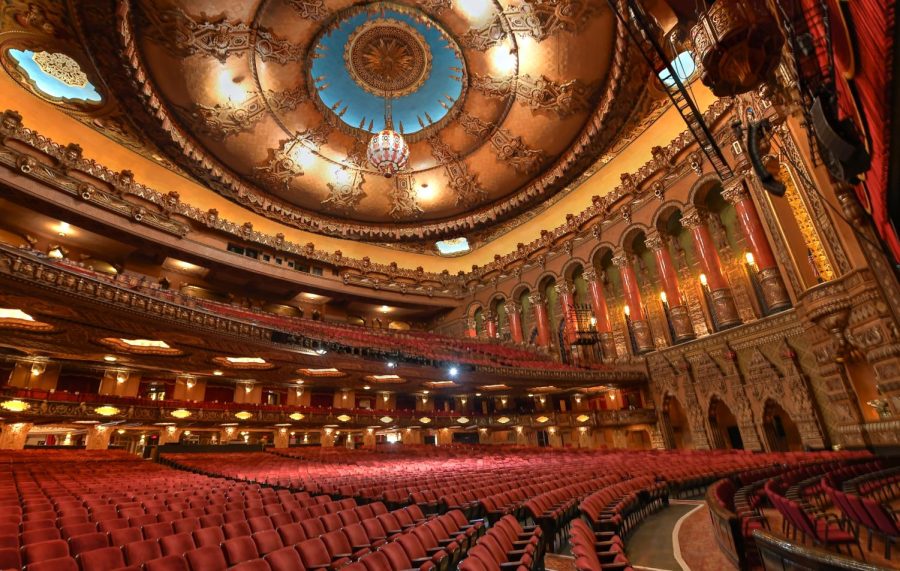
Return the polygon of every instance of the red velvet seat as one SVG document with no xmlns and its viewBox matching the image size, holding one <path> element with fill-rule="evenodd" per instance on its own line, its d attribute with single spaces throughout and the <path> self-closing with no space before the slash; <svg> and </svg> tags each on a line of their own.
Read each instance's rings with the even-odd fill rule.
<svg viewBox="0 0 900 571">
<path fill-rule="evenodd" d="M 285 546 L 291 546 L 307 539 L 309 539 L 300 523 L 295 523 L 282 526 L 280 526 L 277 530 Z"/>
<path fill-rule="evenodd" d="M 78 562 L 72 557 L 67 556 L 55 559 L 50 559 L 30 564 L 25 567 L 25 571 L 79 571 Z"/>
<path fill-rule="evenodd" d="M 185 553 L 185 559 L 187 560 L 192 571 L 227 571 L 228 565 L 223 551 L 217 546 L 205 546 Z"/>
<path fill-rule="evenodd" d="M 194 538 L 195 544 L 199 547 L 214 546 L 218 548 L 221 543 L 225 541 L 225 537 L 222 528 L 218 527 L 213 527 L 209 528 L 204 528 L 196 530 L 192 534 Z"/>
<path fill-rule="evenodd" d="M 284 547 L 266 555 L 264 558 L 269 564 L 272 571 L 306 571 L 298 551 L 292 547 Z"/>
<path fill-rule="evenodd" d="M 99 532 L 80 535 L 70 538 L 69 543 L 69 547 L 71 555 L 76 556 L 87 551 L 104 548 L 109 546 L 109 538 L 107 534 Z"/>
<path fill-rule="evenodd" d="M 226 538 L 229 539 L 238 537 L 249 536 L 253 533 L 246 519 L 238 522 L 227 523 L 222 527 Z"/>
<path fill-rule="evenodd" d="M 175 555 L 181 556 L 188 551 L 195 549 L 197 547 L 194 541 L 193 536 L 189 533 L 179 533 L 160 538 L 159 541 L 162 552 L 164 556 Z"/>
<path fill-rule="evenodd" d="M 164 555 L 157 540 L 153 539 L 149 539 L 124 545 L 123 549 L 126 561 L 130 565 L 138 566 L 150 560 L 160 558 Z"/>
<path fill-rule="evenodd" d="M 231 566 L 244 561 L 258 558 L 259 554 L 256 545 L 250 536 L 241 536 L 228 539 L 222 544 L 222 549 L 226 556 L 228 562 Z"/>
<path fill-rule="evenodd" d="M 186 559 L 181 555 L 168 555 L 145 563 L 144 567 L 144 571 L 191 571 Z"/>
<path fill-rule="evenodd" d="M 80 565 L 82 571 L 109 571 L 122 569 L 126 567 L 126 564 L 122 550 L 117 547 L 107 547 L 86 552 L 79 555 L 78 558 Z M 134 569 L 139 569 L 135 566 Z"/>
<path fill-rule="evenodd" d="M 231 568 L 232 571 L 270 571 L 270 565 L 263 559 L 254 559 L 256 560 L 245 561 Z"/>
<path fill-rule="evenodd" d="M 59 539 L 25 545 L 22 549 L 22 563 L 27 564 L 43 561 L 49 559 L 54 559 L 66 557 L 70 556 L 68 544 L 63 540 Z"/>
<path fill-rule="evenodd" d="M 56 528 L 46 528 L 25 532 L 20 535 L 20 542 L 23 546 L 35 543 L 59 539 L 61 539 L 60 531 Z"/>
<path fill-rule="evenodd" d="M 134 543 L 144 539 L 141 530 L 138 528 L 129 527 L 131 528 L 125 528 L 113 530 L 109 535 L 110 539 L 110 545 L 120 547 L 130 543 Z"/>
</svg>

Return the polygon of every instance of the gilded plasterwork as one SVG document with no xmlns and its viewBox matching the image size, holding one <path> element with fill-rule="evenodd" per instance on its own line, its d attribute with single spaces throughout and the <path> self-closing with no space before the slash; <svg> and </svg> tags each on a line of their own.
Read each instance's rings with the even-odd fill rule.
<svg viewBox="0 0 900 571">
<path fill-rule="evenodd" d="M 34 53 L 33 60 L 44 73 L 57 79 L 63 83 L 70 86 L 82 88 L 87 86 L 89 82 L 87 76 L 81 69 L 80 65 L 74 59 L 63 53 L 53 53 L 42 51 Z"/>
</svg>

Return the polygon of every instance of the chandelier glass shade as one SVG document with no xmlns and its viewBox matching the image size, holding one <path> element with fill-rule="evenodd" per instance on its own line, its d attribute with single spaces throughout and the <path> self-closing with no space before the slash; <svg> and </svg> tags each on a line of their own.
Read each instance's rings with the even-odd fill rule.
<svg viewBox="0 0 900 571">
<path fill-rule="evenodd" d="M 386 128 L 373 136 L 368 145 L 367 156 L 369 163 L 386 177 L 390 178 L 406 167 L 409 159 L 409 147 L 402 135 L 391 129 Z"/>
</svg>

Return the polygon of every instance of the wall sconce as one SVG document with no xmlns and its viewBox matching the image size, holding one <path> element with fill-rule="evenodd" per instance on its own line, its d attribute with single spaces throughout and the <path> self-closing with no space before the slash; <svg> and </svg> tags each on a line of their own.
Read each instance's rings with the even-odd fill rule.
<svg viewBox="0 0 900 571">
<path fill-rule="evenodd" d="M 248 394 L 252 392 L 254 388 L 253 384 L 249 383 L 245 383 L 247 384 L 244 384 L 244 390 L 246 394 Z"/>
<path fill-rule="evenodd" d="M 176 428 L 175 426 L 168 426 L 166 429 L 169 435 L 170 434 L 171 435 L 175 433 L 177 429 Z"/>
<path fill-rule="evenodd" d="M 191 431 L 190 430 L 186 430 L 182 433 L 186 436 L 190 436 L 191 435 Z"/>
<path fill-rule="evenodd" d="M 347 400 L 348 396 L 347 392 L 348 391 L 344 390 L 342 392 L 342 400 Z"/>
<path fill-rule="evenodd" d="M 299 387 L 295 389 L 295 394 L 298 399 L 301 398 L 304 393 L 304 389 L 301 387 Z"/>
<path fill-rule="evenodd" d="M 549 427 L 548 429 L 548 433 L 552 435 L 553 433 L 554 435 L 556 431 L 555 427 Z"/>
<path fill-rule="evenodd" d="M 38 361 L 33 363 L 32 362 L 31 371 L 31 376 L 37 377 L 43 374 L 46 369 L 47 363 L 42 361 Z"/>
<path fill-rule="evenodd" d="M 708 288 L 708 283 L 707 276 L 703 273 L 702 272 L 699 276 L 699 281 L 702 287 L 706 288 L 707 286 Z"/>
<path fill-rule="evenodd" d="M 610 392 L 609 395 L 610 400 L 615 401 L 616 399 L 616 395 L 614 392 Z"/>
<path fill-rule="evenodd" d="M 308 434 L 304 434 L 303 437 L 303 442 L 306 443 L 307 443 L 309 438 Z"/>
<path fill-rule="evenodd" d="M 426 395 L 422 395 L 421 399 L 423 404 L 426 404 L 428 401 L 428 396 Z"/>
<path fill-rule="evenodd" d="M 286 428 L 282 428 L 278 431 L 282 434 L 286 434 L 287 432 Z"/>
<path fill-rule="evenodd" d="M 370 435 L 374 433 L 374 429 L 372 428 L 368 428 L 367 431 L 369 435 L 370 433 Z"/>
<path fill-rule="evenodd" d="M 193 389 L 196 384 L 196 381 L 192 378 L 187 378 L 185 382 L 185 387 L 189 390 Z"/>
<path fill-rule="evenodd" d="M 465 397 L 461 397 L 460 399 L 460 403 L 463 405 L 465 405 L 467 402 L 467 398 Z"/>
<path fill-rule="evenodd" d="M 518 426 L 516 427 L 516 431 L 518 434 L 522 434 L 523 430 L 523 428 L 522 426 Z"/>
<path fill-rule="evenodd" d="M 667 295 L 665 291 L 661 291 L 659 295 L 660 299 L 663 304 L 667 304 Z"/>
<path fill-rule="evenodd" d="M 121 370 L 116 372 L 116 380 L 117 384 L 121 384 L 127 381 L 129 377 L 129 372 L 125 370 Z"/>
<path fill-rule="evenodd" d="M 544 396 L 540 396 L 539 398 L 539 402 L 543 405 L 546 403 L 546 399 Z"/>
<path fill-rule="evenodd" d="M 390 397 L 390 394 L 388 393 L 384 393 L 382 394 L 383 400 L 386 404 L 387 403 Z"/>
<path fill-rule="evenodd" d="M 71 228 L 70 224 L 66 222 L 60 222 L 57 226 L 57 232 L 58 236 L 63 238 L 66 237 Z"/>
<path fill-rule="evenodd" d="M 582 397 L 580 397 L 582 396 L 577 394 L 575 395 L 574 396 L 574 400 L 576 404 L 581 404 Z"/>
<path fill-rule="evenodd" d="M 231 436 L 234 434 L 235 429 L 232 427 L 227 427 L 225 430 L 226 435 L 230 437 Z"/>
<path fill-rule="evenodd" d="M 745 253 L 745 260 L 747 265 L 754 269 L 756 268 L 755 259 L 753 253 L 749 251 Z"/>
<path fill-rule="evenodd" d="M 118 429 L 116 434 L 123 435 L 125 434 L 125 430 L 123 429 Z"/>
<path fill-rule="evenodd" d="M 593 316 L 591 316 L 589 321 L 591 326 L 594 327 L 597 325 L 597 318 Z"/>
<path fill-rule="evenodd" d="M 629 317 L 631 312 L 630 308 L 628 304 L 625 304 L 623 308 L 624 315 L 627 317 Z"/>
<path fill-rule="evenodd" d="M 506 396 L 501 396 L 501 398 L 500 399 L 503 406 L 506 406 L 508 401 L 508 397 Z"/>
<path fill-rule="evenodd" d="M 211 443 L 215 444 L 216 442 L 217 444 L 217 437 L 214 433 L 211 437 Z"/>
</svg>

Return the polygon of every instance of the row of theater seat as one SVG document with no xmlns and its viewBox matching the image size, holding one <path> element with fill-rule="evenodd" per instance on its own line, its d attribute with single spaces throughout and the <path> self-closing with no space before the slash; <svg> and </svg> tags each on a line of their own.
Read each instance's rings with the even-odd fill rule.
<svg viewBox="0 0 900 571">
<path fill-rule="evenodd" d="M 537 526 L 525 528 L 513 516 L 507 515 L 499 519 L 470 549 L 467 556 L 459 566 L 459 571 L 512 571 L 536 571 L 543 568 L 544 543 L 541 529 Z"/>
</svg>

